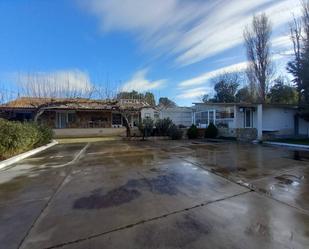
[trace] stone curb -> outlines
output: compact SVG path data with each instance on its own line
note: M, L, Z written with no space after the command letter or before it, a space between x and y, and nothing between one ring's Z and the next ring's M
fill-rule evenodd
M309 145L292 144L288 143L272 142L271 142L262 142L265 144L274 145L276 146L289 147L303 149L309 150Z
M6 160L0 162L0 170L19 161L29 157L45 150L57 144L58 144L58 142L54 140L52 142L48 144L34 149L18 155L10 158Z

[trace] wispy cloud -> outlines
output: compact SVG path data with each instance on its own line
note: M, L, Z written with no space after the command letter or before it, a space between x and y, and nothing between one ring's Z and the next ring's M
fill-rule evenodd
M159 49L162 53L172 55L177 66L184 66L201 61L209 57L223 52L236 46L240 45L243 41L242 33L245 26L251 22L252 15L262 11L267 13L271 19L275 30L291 20L291 13L298 17L300 10L300 2L295 0L262 0L256 1L234 0L206 1L194 0L190 1L176 0L88 0L85 5L89 11L98 17L103 31L123 30L133 32L143 47L151 49Z
M229 66L220 68L212 71L207 72L190 79L180 82L178 86L181 88L185 88L194 86L201 85L206 83L211 79L222 73L226 73L239 72L243 71L246 68L247 64L246 62L243 62L235 64Z
M122 91L130 91L134 90L139 92L143 92L151 90L157 89L163 86L166 81L165 79L164 79L153 81L148 80L146 76L147 76L148 70L146 69L144 69L137 72L133 75L132 79L125 83L122 87Z
M177 96L178 99L200 99L204 94L212 92L214 90L210 87L196 87L198 88L187 89L183 91L183 92L178 95Z

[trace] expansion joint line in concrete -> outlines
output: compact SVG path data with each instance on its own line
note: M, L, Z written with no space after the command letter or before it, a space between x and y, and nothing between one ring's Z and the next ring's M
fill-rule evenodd
M261 191L253 185L251 183L247 185L241 183L225 177L221 175L211 171L205 168L201 165L198 163L187 160L182 158L183 160L196 166L206 171L218 176L231 182L232 183L239 185L248 189L251 191L255 192L258 194L275 201L279 203L290 207L293 208L302 213L309 215L309 212L306 210L302 209L281 201L273 197L268 194ZM256 181L269 177L276 175L277 174L273 174L266 177L260 178L262 179L257 179ZM283 174L288 172L292 170L290 169L282 172ZM302 165L301 167L303 167Z
M44 248L45 249L51 249L60 248L69 245L75 244L100 237L105 235L119 231L121 231L132 228L136 226L141 225L146 223L163 219L168 217L174 215L182 213L211 204L222 201L242 195L246 194L250 192L250 190L243 192L234 195L211 201L199 204L196 205L191 207L179 210L174 211L163 215L143 220L124 226L108 231L96 234L91 235L87 237L78 239L73 241L66 242L56 245Z
M73 160L68 163L64 164L66 166L71 166L67 174L60 183L59 183L54 192L47 201L46 203L37 217L32 224L27 233L24 237L19 244L18 248L21 248L23 244L26 240L30 234L32 229L33 229L38 222L39 220L50 205L51 201L53 200L57 193L59 193L60 190L65 183L67 179L71 173L73 168L72 165L78 161L82 156L88 148L90 145L90 143L87 143L79 152L74 158Z

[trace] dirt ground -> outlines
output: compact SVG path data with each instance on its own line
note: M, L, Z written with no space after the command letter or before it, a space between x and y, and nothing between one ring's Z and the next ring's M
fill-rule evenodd
M194 249L198 248L221 249L275 248L292 249L309 248L309 152L247 144L239 144L231 142L206 143L199 141L95 141L81 142L60 144L50 149L18 163L0 172L0 248L7 249L23 248L104 249L114 248L127 249L144 249L161 248Z

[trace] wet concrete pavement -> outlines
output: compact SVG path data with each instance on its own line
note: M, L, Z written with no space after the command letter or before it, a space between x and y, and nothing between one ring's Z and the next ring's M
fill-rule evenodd
M279 248L309 248L309 169L308 152L297 152L285 149L255 145L228 143L205 143L185 141L130 142L116 141L85 144L61 144L31 158L27 159L0 173L0 248L87 248L91 249L112 248Z

